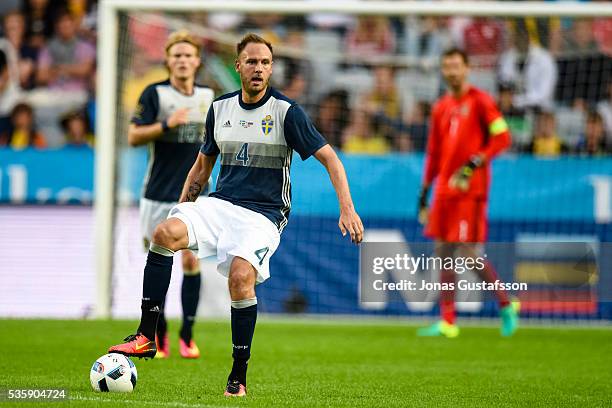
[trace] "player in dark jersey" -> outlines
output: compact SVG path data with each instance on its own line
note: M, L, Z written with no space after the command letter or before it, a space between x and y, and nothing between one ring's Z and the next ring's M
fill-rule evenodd
M171 208L178 203L184 181L201 146L204 123L203 118L214 98L212 89L195 84L195 76L200 64L200 46L193 36L186 32L177 32L170 35L165 46L167 67L169 72L169 79L149 85L142 93L128 132L128 140L131 146L149 145L149 160L140 203L140 221L145 249L148 250L155 227L166 219ZM192 337L192 330L199 300L201 281L199 262L191 250L184 250L182 254L183 278L181 292L181 298L183 310L183 322L180 330L179 351L183 358L197 358L201 354ZM164 308L162 303L156 336L157 346L157 358L167 358L169 354L169 346L166 320L163 312Z
M231 312L233 363L225 392L225 396L245 396L247 367L257 314L256 284L264 281L269 275L269 260L279 244L281 232L287 222L291 206L290 165L294 149L304 160L313 155L326 167L338 197L340 209L339 228L344 236L348 231L353 242L362 242L363 226L354 208L344 168L334 151L316 129L301 107L268 85L272 69L272 47L265 39L248 33L237 46L236 70L241 78L241 90L218 98L208 112L206 120L206 139L186 181L179 205L173 208L168 219L156 228L145 268L144 293L141 321L137 333L126 338L126 343L111 347L109 351L139 357L151 355L155 346L153 340L159 307L168 289L174 252L186 248L198 249L198 257L217 255L218 272L227 276L232 303ZM219 155L221 166L216 191L196 202Z
M449 87L449 92L440 98L433 107L427 151L424 181L419 200L419 218L425 225L425 235L436 240L436 255L443 259L462 255L475 259L486 238L487 227L486 212L490 173L490 161L510 145L510 134L506 123L491 96L467 82L469 70L468 59L465 53L458 49L451 49L443 54L441 67L443 76ZM441 291L440 306L442 320L431 326L418 331L418 335L455 337L460 333L455 323L454 290ZM516 331L518 323L518 303L512 303L503 289L496 292L499 301L502 320L501 334L508 337ZM485 282L493 283L499 278L490 262L485 262L482 270L474 269ZM454 270L444 268L441 272L441 282L450 284L455 281ZM431 211L427 207L427 194L435 178L437 181Z

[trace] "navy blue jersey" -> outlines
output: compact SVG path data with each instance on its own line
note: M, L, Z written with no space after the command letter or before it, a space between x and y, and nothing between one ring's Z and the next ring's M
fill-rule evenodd
M270 87L264 96L258 103L248 104L242 101L240 90L220 97L214 101L206 119L206 138L201 150L203 154L211 156L220 154L221 168L217 182L216 190L210 196L225 200L262 214L272 221L281 232L286 225L291 207L291 192L290 169L293 150L297 151L304 161L327 143L300 106L274 89Z
M189 122L169 130L153 141L149 143L149 159L147 171L143 187L143 196L148 199L165 202L174 202L178 201L184 183L189 171L194 163L203 140L204 130L204 118L212 102L215 93L209 88L195 85L193 95L185 95L177 90L167 80L149 85L143 92L140 97L137 109L131 121L137 125L148 125L165 120L174 112L181 108L192 108L189 112Z

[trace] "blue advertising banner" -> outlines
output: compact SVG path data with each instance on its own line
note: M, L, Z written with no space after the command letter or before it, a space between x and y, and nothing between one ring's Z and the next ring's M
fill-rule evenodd
M490 219L519 221L532 220L579 220L606 224L612 220L612 158L595 159L579 158L539 159L521 156L500 158L494 162L488 212ZM0 149L0 203L91 203L93 196L93 178L94 155L91 149L65 149L41 151L30 149L17 152L9 149ZM380 157L342 156L356 206L364 217L414 218L416 199L422 176L423 156L419 154L398 154ZM292 169L293 195L292 215L332 216L337 213L336 197L323 168L314 158L303 162L296 155ZM123 152L119 174L120 196L123 200L137 202L146 169L146 149L127 149ZM217 167L212 178L216 178Z

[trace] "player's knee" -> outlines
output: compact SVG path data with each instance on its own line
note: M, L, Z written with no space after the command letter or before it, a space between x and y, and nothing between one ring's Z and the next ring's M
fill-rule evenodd
M195 255L189 250L182 251L182 259L183 273L188 276L197 275L200 271L199 265L199 261Z
M153 236L153 242L158 245L160 245L172 250L176 251L183 248L186 245L182 242L185 241L183 235L184 235L176 225L168 220L166 220L157 226L154 231Z
M228 283L231 294L235 295L242 294L247 295L254 290L254 287L256 279L256 273L252 266L249 264L239 268L233 268L229 276Z

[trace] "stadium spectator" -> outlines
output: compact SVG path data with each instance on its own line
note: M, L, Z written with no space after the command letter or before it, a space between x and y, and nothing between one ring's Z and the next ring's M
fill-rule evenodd
M57 16L55 35L41 52L37 77L37 81L39 85L70 92L88 92L88 79L92 74L94 69L95 49L88 43L79 39L77 35L77 27L74 18L66 11Z
M603 87L610 78L612 69L612 60L602 54L594 37L592 19L575 19L567 37L561 53L557 59L559 74L559 80L557 86L556 99L562 103L584 109L586 105L595 103L603 96L605 91Z
M414 106L408 118L408 125L404 132L404 133L408 133L411 147L409 150L424 151L426 147L428 132L429 134L429 119L431 111L431 104L426 101L418 101ZM407 151L401 137L398 140L398 150L403 151Z
M402 108L400 94L395 82L394 68L387 65L380 65L373 68L374 84L373 88L364 98L365 110L372 115L382 115L391 119L399 119L402 112Z
M75 111L68 114L62 119L61 124L65 132L66 146L75 147L94 147L94 137L90 130L90 127L86 115L80 111Z
M599 51L599 46L594 37L592 19L580 18L573 20L570 35L564 37L565 40L561 49L563 54L591 54Z
M13 109L11 113L9 129L0 135L0 146L6 146L15 149L23 149L28 147L43 148L47 147L47 143L43 134L36 130L34 123L34 114L31 106L24 103L18 103Z
M503 26L495 19L483 17L476 17L465 28L463 34L463 48L479 67L494 67L496 63L498 56L502 50L503 44Z
M554 104L554 93L558 75L557 66L552 54L537 42L532 40L526 41L520 38L515 38L511 47L500 56L499 69L498 75L501 82L516 84L522 84L522 92L515 96L515 106L526 109L536 109L551 110ZM527 55L523 65L520 55L526 51ZM519 68L524 65L523 70Z
M547 157L555 157L567 152L568 150L566 145L560 137L558 136L556 128L556 119L553 112L543 111L538 113L536 121L536 128L534 133L532 142L528 147L528 152L529 152L536 156Z
M439 25L439 20L433 17L424 16L426 17L408 16L404 22L404 43L403 47L406 55L427 66L431 66L435 62L437 62L444 48L448 45L449 41L448 34L443 26Z
M531 133L530 124L527 119L525 110L515 106L514 99L515 93L513 84L505 83L500 83L498 86L498 106L508 125L512 138L513 143L515 147L519 147L528 143Z
M55 14L63 5L61 0L23 0L22 11L26 20L27 33L26 35L29 45L38 49L42 48L46 42L53 35L54 29Z
M602 52L608 56L612 56L612 17L603 17L601 18L596 18L593 23L593 29L595 40L597 41L599 48Z
M387 65L380 65L373 68L374 84L373 89L363 97L363 109L371 116L376 119L376 132L390 140L394 137L394 129L401 120L402 112L402 103L399 90L396 85L394 68Z
M315 122L316 128L325 136L330 145L336 148L340 147L342 143L342 136L347 124L347 119L349 115L348 100L348 95L346 91L342 90L333 90L319 100Z
M395 34L392 29L389 19L381 16L360 16L357 21L356 25L348 31L346 38L346 52L353 57L373 57L393 54L396 44Z
M67 0L66 8L75 19L76 24L78 28L78 32L80 37L92 43L96 43L97 31L97 0Z
M289 56L281 56L275 59L274 65L277 72L281 68L282 74L275 79L275 86L283 91L281 92L303 106L309 106L312 102L312 87L307 86L310 82L310 75L312 72L312 68L308 59L300 58L293 58ZM301 32L297 31L290 31L284 38L283 45L295 49L305 49L304 38ZM281 82L276 85L276 81Z
M2 27L5 36L12 46L18 60L19 78L21 89L33 89L35 82L35 71L38 55L38 51L25 42L26 27L25 24L25 18L23 14L17 11L12 11L5 15L2 21Z
M42 50L39 56L39 67L36 78L37 83L40 87L30 92L29 101L36 109L36 113L40 123L46 130L50 145L63 144L63 134L57 123L59 117L69 111L82 108L88 100L88 92L92 84L91 80L94 76L95 50L90 44L78 38L75 20L68 12L64 11L58 15L56 23L56 34Z
M385 154L391 151L391 147L387 139L382 134L377 134L372 119L368 113L355 108L351 113L351 119L347 127L344 132L342 139L343 140L342 149L345 153L360 154Z
M269 40L273 46L280 44L282 39L286 36L287 32L285 25L283 23L283 18L281 15L270 13L258 14L249 15L244 23L240 27L242 32L255 32Z
M143 51L149 61L161 62L165 60L164 46L167 38L170 32L167 21L162 13L149 13L146 21L134 18L129 19L128 26L129 35L133 42L136 51Z
M560 17L526 17L507 20L507 31L511 39L520 38L522 42L535 44L550 51L552 55L557 55L560 50L561 44L561 40L563 35L561 21Z
M596 111L589 111L587 114L584 131L576 148L575 152L582 155L592 156L596 156L608 154L609 152L606 141L604 125L601 115Z
M0 133L4 133L10 129L10 116L12 110L19 100L20 96L20 91L16 71L16 67L13 67L8 58L7 53L11 45L5 40L0 39Z
M607 143L608 145L612 145L612 78L607 85L608 98L600 101L597 105L597 110L603 120L605 127Z

